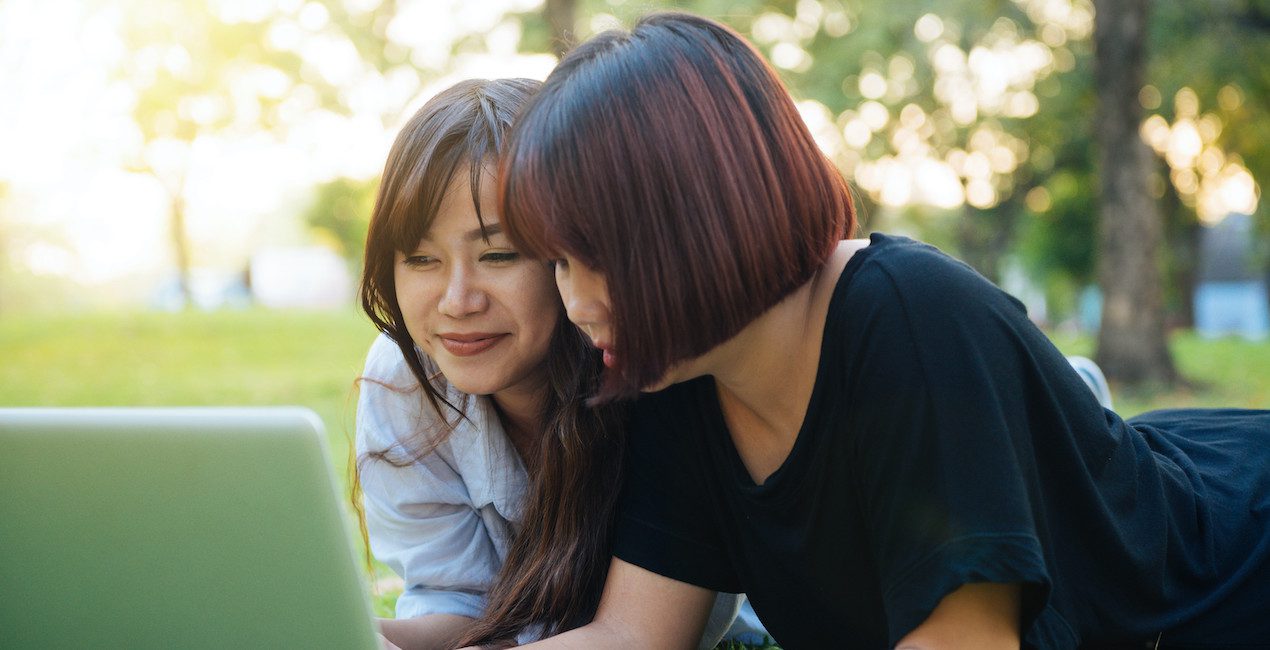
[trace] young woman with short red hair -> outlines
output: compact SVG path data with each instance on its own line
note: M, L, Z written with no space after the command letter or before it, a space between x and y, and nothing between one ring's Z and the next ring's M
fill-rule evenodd
M1270 638L1270 411L1163 411L1125 421L1100 405L1061 354L1028 319L1022 305L965 265L922 243L885 234L850 240L856 224L847 185L816 145L779 79L753 48L725 26L686 14L662 14L643 19L630 32L605 32L567 55L520 118L502 165L503 220L521 249L556 260L556 277L569 317L604 351L605 375L597 404L646 392L635 405L611 565L596 620L541 647L687 647L698 633L713 592L746 592L766 626L784 647L1063 648L1111 645L1260 644Z

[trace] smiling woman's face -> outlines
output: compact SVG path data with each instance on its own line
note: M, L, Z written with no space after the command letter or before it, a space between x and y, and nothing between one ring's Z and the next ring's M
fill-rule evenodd
M488 175L481 180L481 213L487 228L482 231L472 202L468 176L460 166L429 229L413 252L397 252L394 268L396 297L412 340L434 360L449 383L469 394L493 394L537 390L545 378L544 362L561 307L549 267L540 261L524 259L502 232L496 208L495 183Z

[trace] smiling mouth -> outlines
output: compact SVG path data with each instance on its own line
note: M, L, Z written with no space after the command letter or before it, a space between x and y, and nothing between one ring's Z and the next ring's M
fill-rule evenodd
M461 357L477 355L492 348L505 339L509 334L450 335L439 335L441 344L450 354Z

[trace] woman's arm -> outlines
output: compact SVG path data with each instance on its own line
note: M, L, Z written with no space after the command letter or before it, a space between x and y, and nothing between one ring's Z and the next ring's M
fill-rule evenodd
M378 619L377 623L382 636L402 650L448 650L454 646L454 642L475 621L470 617L447 614L431 614L414 618L400 619Z
M524 647L545 650L609 648L615 649L634 648L696 649L716 592L665 577L615 558L611 563L598 611L593 622L585 626Z
M1020 587L1016 584L973 583L964 585L944 597L936 608L922 624L901 639L896 650L999 649L1020 648Z

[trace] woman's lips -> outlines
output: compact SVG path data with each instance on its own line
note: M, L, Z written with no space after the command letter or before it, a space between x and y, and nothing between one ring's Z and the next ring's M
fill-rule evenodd
M593 346L600 350L602 353L603 364L607 367L613 367L615 363L615 356L608 346L609 344L605 341L598 341L592 340Z
M501 334L473 333L475 334L443 334L439 335L442 346L452 355L461 357L477 355L488 350L496 345L509 335L505 333Z

